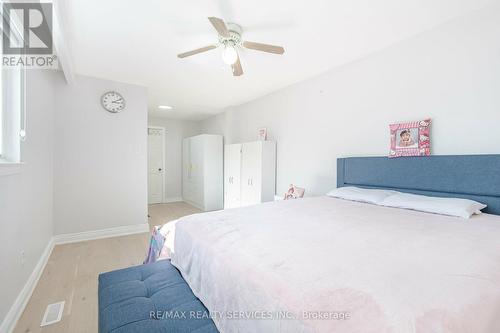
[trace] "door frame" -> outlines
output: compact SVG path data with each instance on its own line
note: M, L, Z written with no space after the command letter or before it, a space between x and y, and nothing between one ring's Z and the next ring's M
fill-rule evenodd
M148 131L147 135L149 135L149 129L157 129L162 130L162 144L163 148L162 157L162 196L160 204L161 203L166 203L166 171L165 167L166 161L166 128L162 126L160 126L148 125ZM149 187L148 189L148 198L149 196ZM148 159L148 164L149 162L149 157ZM148 169L148 174L149 172L149 167Z

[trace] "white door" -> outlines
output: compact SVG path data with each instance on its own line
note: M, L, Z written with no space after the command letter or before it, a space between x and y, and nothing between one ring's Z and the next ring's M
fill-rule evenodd
M165 173L164 167L165 155L165 149L164 145L165 131L163 128L150 127L148 130L148 204L162 203L164 195Z
M224 155L224 189L225 187L224 196L224 208L234 208L240 206L241 184L241 144L234 144L232 145L226 145Z
M262 166L262 143L260 142L242 143L241 168L241 206L245 206L257 204L261 202L261 188Z

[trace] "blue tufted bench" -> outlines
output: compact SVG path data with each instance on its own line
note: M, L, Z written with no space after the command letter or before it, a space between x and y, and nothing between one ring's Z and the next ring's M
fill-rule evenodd
M189 332L198 333L213 333L218 332L215 325L208 315L208 311L201 302L193 293L177 269L167 259L155 263L128 268L105 273L99 275L98 299L99 303L99 333L138 333L142 332L153 333L185 333Z

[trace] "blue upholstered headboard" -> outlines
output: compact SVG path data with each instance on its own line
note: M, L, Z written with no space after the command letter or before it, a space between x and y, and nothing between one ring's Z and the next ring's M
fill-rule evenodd
M404 192L441 197L452 197L472 199L488 205L484 212L492 214L500 215L500 155L460 155L456 156L404 157L399 158L375 157L363 157L341 158L337 159L337 187L354 186L369 188L392 189Z

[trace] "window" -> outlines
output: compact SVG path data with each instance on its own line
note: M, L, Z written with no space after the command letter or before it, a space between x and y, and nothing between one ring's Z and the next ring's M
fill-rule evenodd
M25 70L22 66L10 67L3 66L1 70L0 85L0 166L7 164L20 163L21 161L20 151L21 141L25 139L26 132L25 101L25 95L26 75ZM22 36L19 27L15 22L11 22L11 32L8 38L12 46L22 46ZM2 43L0 43L0 48L2 47Z

